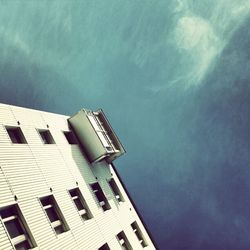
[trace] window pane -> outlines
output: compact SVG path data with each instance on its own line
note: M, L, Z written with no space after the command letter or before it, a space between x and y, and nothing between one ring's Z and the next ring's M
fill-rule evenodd
M64 229L62 225L59 226L55 228L54 229L57 234L60 234L64 232Z
M105 147L110 147L109 143L108 143L106 138L104 137L103 132L97 132L98 135L100 139L104 146Z
M93 183L95 184L91 184L91 187L99 203L99 204L103 209L105 211L111 208L99 184L100 183Z
M98 249L99 250L110 250L110 249L107 243L105 244Z
M26 241L23 242L15 246L15 249L18 250L27 250L31 248L30 244Z
M71 190L69 191L71 196L71 197L78 196L76 189Z
M51 196L43 198L41 200L42 205L45 206L49 205L53 203L53 201L51 197Z
M19 221L17 220L19 219L16 219L9 221L5 223L5 225L9 234L11 238L14 238L20 235L24 234L24 233L21 226Z
M16 210L15 210L14 206L10 207L9 207L5 209L0 211L0 216L1 214L2 219L9 217L16 214Z
M79 211L83 209L84 209L84 207L79 198L77 199L74 200L74 201L78 210Z
M96 131L101 130L101 129L98 124L94 117L92 116L88 116L89 119L92 125Z
M51 207L51 208L46 209L46 212L51 222L53 222L59 220L59 218L54 208L55 207Z
M19 127L15 127L9 128L7 127L6 129L12 142L13 143L17 143L21 144L23 143L27 143L21 130Z
M116 183L113 178L109 180L109 184L115 196L118 201L119 202L124 201L123 196L122 196L118 187Z
M10 137L12 142L14 143L18 143L18 141L16 137L15 132L12 130L8 130L8 133Z
M69 131L65 131L67 132L64 132L64 134L69 144L77 144L77 140L73 132Z
M44 144L54 144L55 142L49 130L40 130L39 132L41 137Z
M80 216L84 219L82 220L86 220L90 219L89 214L88 216L88 212L87 212L84 214Z

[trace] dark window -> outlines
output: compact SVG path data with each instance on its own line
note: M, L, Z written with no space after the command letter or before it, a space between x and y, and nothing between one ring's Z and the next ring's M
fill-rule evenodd
M118 241L120 244L122 248L122 249L127 250L132 250L132 248L124 232L122 230L118 235L117 233L117 237Z
M138 239L141 244L143 248L147 246L147 244L138 225L136 221L132 223L131 226Z
M108 202L108 201L105 196L98 182L94 183L90 185L92 189L92 190L96 197L100 206L101 206L104 211L105 211L111 208Z
M107 243L104 244L104 245L97 249L100 250L110 250L110 249Z
M6 127L6 129L10 138L12 142L13 143L24 144L28 143L27 142L20 128L18 127Z
M70 190L69 193L78 211L80 216L81 216L83 220L87 220L92 218L93 217L90 211L84 198L81 193L79 188L77 188Z
M78 144L77 140L73 132L71 131L65 131L63 132L69 144Z
M69 230L69 228L67 224L57 203L53 195L49 195L51 196L44 197L40 199L42 205L52 226L56 233L56 234L60 234L64 232Z
M55 144L55 142L49 130L38 130L39 133L41 137L43 143L46 144Z
M5 226L12 243L14 246L16 250L25 250L30 249L35 247L36 245L29 231L26 223L17 205L13 205L0 209L0 217Z
M47 216L48 216L51 222L53 222L59 220L59 218L54 208L55 207L50 207L46 209Z
M16 245L16 247L15 245L16 250L25 250L30 249L30 245L29 245L28 241L25 241L21 243Z
M118 202L124 202L124 199L114 179L112 177L108 182L113 192L115 197Z
M8 231L11 238L14 238L22 234L23 234L23 230L17 217L15 219L11 220L5 222L5 226L7 230Z

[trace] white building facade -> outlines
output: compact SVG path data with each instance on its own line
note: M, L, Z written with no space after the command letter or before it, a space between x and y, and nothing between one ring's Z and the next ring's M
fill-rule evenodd
M116 158L125 152L102 110L94 112L83 109L71 117L8 105L0 104L0 239L0 250L23 250L30 249L59 250L82 249L91 250L126 249L130 250L149 249L157 249L151 239L119 177L112 162Z

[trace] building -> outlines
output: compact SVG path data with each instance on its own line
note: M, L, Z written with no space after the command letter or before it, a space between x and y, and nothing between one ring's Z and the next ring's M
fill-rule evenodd
M120 156L125 152L102 110L95 112L83 109L71 117L7 105L0 104L0 239L0 250L9 250L13 249L20 250L32 249L59 250L71 250L84 249L88 250L127 249L156 249L118 175L112 162L116 158Z

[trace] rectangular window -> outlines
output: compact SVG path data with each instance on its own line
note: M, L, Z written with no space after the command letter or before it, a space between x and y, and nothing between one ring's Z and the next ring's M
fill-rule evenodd
M39 128L38 133L39 133L43 143L46 144L55 144L55 142L49 130L43 130L45 129L40 130Z
M107 152L115 152L117 151L113 143L106 130L103 126L103 124L101 120L98 116L98 114L94 114L92 115L88 115L89 120L96 132L100 140L105 148L106 148Z
M147 246L147 244L139 227L136 221L132 223L131 226L139 241L143 248Z
M124 232L122 231L118 234L116 235L118 236L116 236L119 243L121 245L122 249L127 250L132 250L132 248Z
M32 236L22 215L20 210L17 205L12 205L7 207L0 209L0 217L7 231L12 243L15 248L15 250L25 250L30 249L36 247L36 245Z
M97 199L99 204L102 208L105 211L111 208L106 197L103 192L98 182L94 183L90 185L94 194L95 194L96 198Z
M108 182L110 186L110 187L112 190L115 197L118 202L124 202L124 199L114 179L112 177Z
M107 243L104 244L104 245L97 249L100 250L110 250L110 249Z
M53 195L49 195L49 196L41 198L40 200L44 210L50 222L53 229L55 230L56 234L60 234L69 230L69 228L56 201Z
M74 188L76 189L69 190L69 193L76 207L76 208L80 215L83 220L87 220L92 218L93 217L82 194L79 188Z
M27 142L22 132L20 127L6 127L6 129L10 138L12 142L13 143L22 144L26 144Z
M78 144L77 140L73 132L71 131L65 131L63 132L69 144Z

